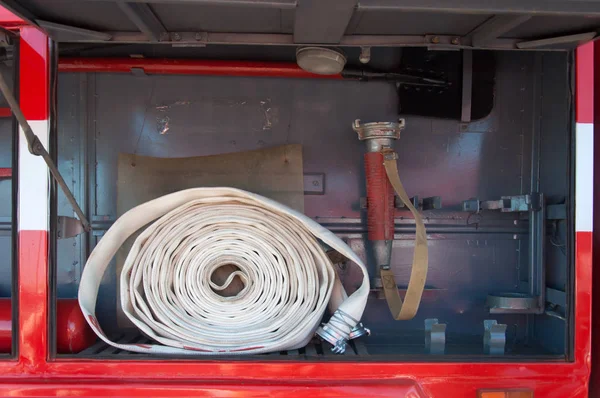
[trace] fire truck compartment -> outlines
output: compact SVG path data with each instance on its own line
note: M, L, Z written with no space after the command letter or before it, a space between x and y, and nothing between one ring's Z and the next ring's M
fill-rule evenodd
M92 223L93 231L69 238L57 237L56 216L73 216L72 208L59 190L52 211L52 282L56 298L75 298L87 257L117 217L117 160L120 153L169 158L222 154L293 144L302 145L305 182L316 176L318 188L305 186L304 213L341 236L368 263L371 280L377 276L367 235L366 211L360 204L366 193L363 161L364 147L351 127L355 119L372 122L405 120L406 126L396 144L400 176L409 195L438 201L423 211L429 246L429 272L420 308L414 320L395 322L374 284L362 321L372 334L353 341L346 355L333 355L328 344L316 340L303 350L237 358L249 360L321 360L454 361L571 360L573 344L574 201L573 196L573 53L565 51L474 51L473 60L487 59L481 80L473 76L473 109L483 109L477 120L462 121L435 108L458 104L435 100L435 92L424 98L419 90L405 91L392 82L261 77L89 72L58 73L56 123L53 145L59 170ZM170 48L151 46L78 49L59 47L63 54L91 57L140 53L146 58L231 59L295 62L294 51L283 47L244 47ZM149 340L134 329L122 328L117 319L117 275L114 263L103 278L96 310L102 329L116 341L144 343ZM397 208L391 267L401 290L408 282L414 244L414 221L408 212ZM122 351L99 342L76 356L81 357L139 359L144 355ZM371 62L391 68L411 53L412 49L372 48ZM351 262L336 265L347 290L355 290L360 271ZM454 50L449 58L458 72L457 86L462 84L463 52ZM3 259L0 293L10 293L7 259ZM533 298L532 307L518 309L524 297ZM1 161L10 162L9 151L1 151ZM9 237L0 236L0 245L10 245ZM5 182L0 180L0 193L6 198ZM460 94L451 101L464 101ZM422 52L423 58L437 52ZM502 308L490 309L500 301Z

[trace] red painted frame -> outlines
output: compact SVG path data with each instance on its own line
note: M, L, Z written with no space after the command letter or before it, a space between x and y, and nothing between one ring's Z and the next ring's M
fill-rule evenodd
M312 395L343 396L398 396L475 397L479 388L528 388L534 390L536 397L587 397L590 371L592 267L592 231L578 231L576 235L575 330L574 362L468 363L422 363L322 362L151 360L122 361L114 360L64 359L48 360L48 233L44 230L20 230L18 254L19 286L17 293L19 304L18 356L16 360L0 361L0 395L43 396L61 394L88 396L94 395L165 396L198 395L287 397ZM21 104L28 120L39 120L48 116L48 39L32 26L21 29L22 36L20 69ZM577 50L577 120L590 123L588 108L592 106L593 92L584 89L593 82L593 44L589 43Z
M4 8L5 7L0 7L0 26L6 29L15 30L27 25L27 22L10 11Z

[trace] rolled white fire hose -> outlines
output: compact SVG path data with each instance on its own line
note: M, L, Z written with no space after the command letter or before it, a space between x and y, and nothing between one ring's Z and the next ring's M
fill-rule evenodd
M369 290L368 274L363 262L345 243L331 232L306 216L270 199L238 189L228 188L196 188L173 193L137 206L121 216L106 233L90 255L82 275L78 297L81 308L92 329L107 343L120 349L144 353L221 355L226 354L254 354L303 348L313 336L327 307L333 312L330 321L317 332L342 351L349 336L363 314ZM125 315L146 335L161 344L121 344L111 341L102 330L94 313L101 279L114 255L129 236L152 222L139 236L128 255L121 274L121 301ZM317 238L358 265L363 273L363 284L348 298L332 265ZM230 275L221 287L211 281L211 276L220 266L233 263L239 270ZM225 297L217 293L228 286L237 275L243 282L245 287L235 296Z

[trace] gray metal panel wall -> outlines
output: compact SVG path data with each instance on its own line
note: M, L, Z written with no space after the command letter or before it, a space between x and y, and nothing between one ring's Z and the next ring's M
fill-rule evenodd
M86 145L87 98L86 75L74 75L75 79L60 79L60 94L68 91L69 95L58 95L58 128L59 134L57 151L59 155L58 168L69 188L78 199L79 204L84 210L86 206L86 156L87 152ZM72 238L57 240L57 261L59 272L57 273L58 297L63 298L77 297L78 284L86 257L85 236L80 235ZM57 215L76 217L72 208L61 190L58 190Z
M11 297L12 259L12 241L11 228L12 206L12 179L0 179L0 297ZM12 118L0 118L0 168L11 168L13 159L12 152L13 131ZM0 72L9 85L12 87L13 75L12 77L13 69L3 64L0 67ZM6 107L7 104L4 98L0 94L0 107Z
M0 297L11 297L11 257L12 247L11 224L12 202L12 179L0 179ZM11 118L0 119L0 167L5 168L12 168L12 137L13 135Z
M95 30L107 30L138 31L137 27L133 24L119 8L116 3L107 2L71 1L67 1L61 0L52 2L52 7L48 7L48 0L28 0L24 6L35 14L38 19Z
M552 54L548 53L542 57L542 89L539 114L542 134L540 165L540 188L546 195L547 199L555 203L566 203L574 206L574 200L567 195L569 187L569 149L573 140L569 132L572 126L572 115L566 111L573 99L569 84L570 71L567 60L569 55L565 53ZM567 258L569 251L566 246L567 242L562 237L567 236L567 221L556 221L557 235L549 228L546 240L546 283L548 287L562 291L569 291L567 284ZM561 320L543 315L535 319L534 339L545 348L557 354L565 353L565 329Z
M195 31L200 30L214 32L232 32L231 26L236 26L235 31L251 33L292 33L294 20L294 9L283 9L252 7L247 7L242 9L231 7L224 7L220 5L202 5L190 3L170 4L150 4L156 15L159 15L162 22L168 31Z
M314 80L290 80L259 78L180 76L135 76L128 74L60 74L59 79L59 167L71 178L74 191L87 205L97 230L89 245L101 237L101 229L116 218L117 156L119 152L168 157L197 156L254 149L288 143L302 143L304 150L304 172L325 173L326 195L305 196L306 214L325 222L343 217L356 219L355 226L362 227L359 198L365 194L362 156L365 149L350 127L356 117L366 121L395 120L398 107L395 87L391 84ZM498 53L495 107L490 117L467 124L446 120L406 117L407 127L397 145L401 177L409 193L421 196L442 195L445 207L454 208L471 196L487 199L530 192L531 150L534 104L540 101L535 91L533 75L539 74L533 53ZM433 316L448 324L448 332L457 343L471 335L478 340L483 333L482 319L492 318L507 324L510 344L523 344L530 335L526 317L517 315L490 316L484 308L487 292L517 291L522 278L520 272L526 268L527 235L507 228L499 232L477 230L474 223L467 232L449 231L430 234L431 271L427 282L434 299L424 301L418 316L410 322L393 322L383 300L371 299L364 319L374 332L368 343L372 348L401 347L404 342L422 343L423 319ZM58 296L74 295L83 262L82 243L76 240L59 242ZM110 268L103 282L97 312L105 330L115 332L116 272ZM412 251L411 231L400 234L394 245L393 265L399 284L406 284ZM565 192L565 181L553 178L565 165L568 148L552 145L543 149L557 151L560 162L545 175L542 186L549 192ZM464 226L466 220L451 212L435 212L428 215L431 219ZM558 112L556 124L565 120L569 106L550 107L556 91L541 105L544 112ZM361 256L368 256L362 234L346 236ZM549 58L548 64L566 68L566 58ZM354 280L355 272L349 266L344 275L346 282ZM558 141L565 132L557 128L551 134ZM70 213L61 195L59 211ZM557 261L558 272L564 272L565 262Z

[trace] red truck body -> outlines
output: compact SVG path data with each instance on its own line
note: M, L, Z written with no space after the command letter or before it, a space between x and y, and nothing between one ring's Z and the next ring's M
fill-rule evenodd
M533 391L535 397L588 397L592 364L592 287L594 278L592 274L593 262L592 202L590 197L575 198L588 206L579 211L590 220L576 226L574 361L570 362L483 362L479 363L449 362L313 362L221 360L216 361L172 360L161 359L128 361L69 358L51 358L49 351L49 271L48 230L32 210L26 216L23 209L42 208L47 205L44 195L26 197L20 196L18 205L20 214L18 237L16 306L13 310L17 320L15 358L0 361L0 395L21 396L69 395L74 396L209 396L232 397L268 396L279 397L329 396L350 397L476 397L480 391L501 389ZM0 25L7 29L19 29L21 40L19 54L19 98L23 112L42 142L47 141L49 106L49 40L43 32L0 8ZM576 134L581 140L590 139L586 145L593 146L595 108L594 94L596 71L600 71L600 46L592 41L576 49ZM576 158L576 180L584 188L575 195L588 195L594 185L595 158L581 155ZM18 175L13 174L21 186L36 184L37 177L46 173L44 164L36 159L20 158ZM30 187L26 192L33 192L41 187Z

